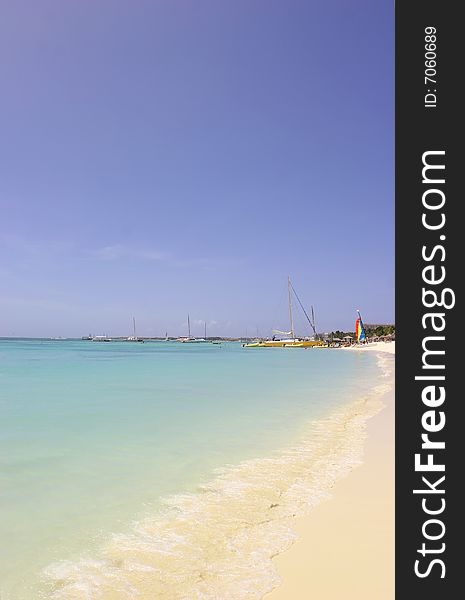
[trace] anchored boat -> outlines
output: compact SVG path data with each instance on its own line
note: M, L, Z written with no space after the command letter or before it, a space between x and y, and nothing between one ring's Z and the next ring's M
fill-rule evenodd
M126 341L144 343L144 340L136 335L136 324L135 317L133 317L133 335L126 338Z
M290 331L286 332L277 330L273 330L273 334L277 334L289 336L288 338L276 339L274 335L272 340L259 341L245 344L242 346L246 348L269 347L302 348L324 346L324 342L317 339L313 306L311 310L312 314L312 318L309 317L292 284L290 277L288 277L288 297L289 307ZM295 336L292 299L294 295L303 311L313 330L314 336L313 340L299 338Z
M181 337L177 339L178 342L187 343L204 343L208 341L206 338L206 321L205 324L205 337L203 338L196 338L191 336L190 317L189 313L187 317L188 331L188 337Z

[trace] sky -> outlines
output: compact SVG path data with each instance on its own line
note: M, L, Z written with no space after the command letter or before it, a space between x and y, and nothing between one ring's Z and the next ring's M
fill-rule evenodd
M386 0L157 0L0 0L0 336L79 336L89 334L130 335L134 315L139 335L186 335L189 312L194 335L203 335L203 322L207 321L209 335L269 335L272 328L288 330L287 275L307 308L314 306L318 331L353 330L358 308L367 323L388 323L394 320L394 69L393 2ZM296 317L298 334L311 333L301 313Z

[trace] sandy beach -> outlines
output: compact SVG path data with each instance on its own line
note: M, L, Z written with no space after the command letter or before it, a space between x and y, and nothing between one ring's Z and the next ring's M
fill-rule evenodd
M394 598L394 397L393 374L389 378L392 387L381 397L385 407L368 422L363 464L355 469L345 478L337 482L332 491L332 497L318 505L308 516L295 518L295 530L300 537L289 550L275 557L274 561L282 580L281 585L265 596L266 600L307 600L312 597L321 600L386 600ZM387 343L380 342L361 347L351 347L347 351L395 354L395 342Z
M391 354L395 354L395 341L391 342L376 342L364 345L358 346L352 346L345 348L341 349L345 350L360 352L381 352Z

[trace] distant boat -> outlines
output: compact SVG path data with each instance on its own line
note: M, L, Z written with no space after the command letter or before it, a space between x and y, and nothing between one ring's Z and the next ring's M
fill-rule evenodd
M196 341L195 338L192 338L191 335L190 319L190 315L188 313L187 317L188 331L188 336L186 337L181 337L176 341L179 341L183 343L191 343Z
M285 335L290 337L276 340L274 335L272 340L259 341L243 344L244 348L267 347L296 348L322 346L323 342L317 339L313 308L312 306L312 320L308 315L293 287L290 277L288 277L288 296L290 327L290 331L286 332L277 330L273 330L273 334L277 334ZM314 339L310 340L307 338L298 338L295 334L292 302L293 294L294 294L313 330L314 334Z
M94 338L93 337L90 333L88 336L83 336L82 335L81 340L90 341Z
M93 336L92 339L93 342L110 342L113 340L105 335L100 335L102 336Z
M136 335L136 324L135 317L133 317L133 335L128 337L127 340L128 341L135 342L144 343L144 340Z
M177 341L182 342L184 343L192 340L191 336L190 321L190 317L188 313L187 317L188 331L188 337L182 336L178 338L177 337Z
M191 336L190 315L188 314L187 322L188 324L188 337L179 337L177 341L184 343L202 343L207 342L206 338L195 338ZM205 323L205 334L206 332L206 321Z

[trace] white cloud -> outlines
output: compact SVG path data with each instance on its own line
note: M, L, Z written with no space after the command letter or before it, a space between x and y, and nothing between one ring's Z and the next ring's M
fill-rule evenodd
M198 269L210 271L237 266L244 262L235 258L219 257L191 257L187 258L176 256L168 252L152 248L134 246L118 243L105 245L97 248L85 248L71 241L60 241L50 240L37 242L20 236L0 235L0 246L3 246L9 256L9 260L21 261L20 266L28 267L40 260L51 259L56 256L64 257L89 258L100 261L115 261L126 259L162 263L173 268L186 269Z
M119 244L115 244L102 247L92 252L95 257L101 260L117 260L126 257L154 261L166 261L170 258L166 253L157 251L134 248Z
M243 263L243 261L231 258L223 258L219 257L211 258L198 258L184 259L176 257L169 253L157 250L131 247L120 244L115 244L102 247L91 252L92 255L99 260L106 261L112 261L124 258L128 258L158 262L162 262L172 267L183 268L198 268L208 270L214 270L218 268L228 267Z
M125 255L125 251L123 246L119 245L113 245L109 246L105 246L91 253L97 258L101 260L115 260Z

